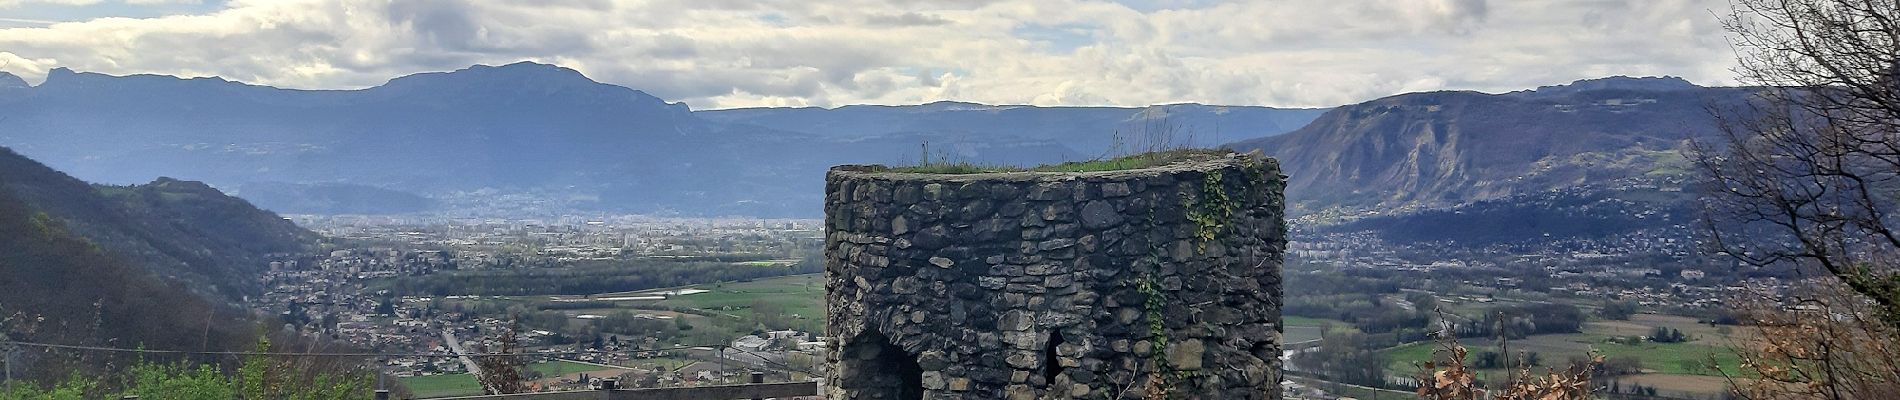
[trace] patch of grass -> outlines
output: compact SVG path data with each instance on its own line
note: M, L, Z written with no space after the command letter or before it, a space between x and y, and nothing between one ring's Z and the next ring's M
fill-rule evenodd
M1741 361L1738 355L1728 348L1690 343L1645 343L1638 345L1603 343L1595 347L1608 358L1626 357L1642 360L1644 369L1666 374L1707 375L1720 375L1722 373L1705 367L1708 361L1712 356L1725 373L1732 375L1742 374L1739 368Z
M1420 363L1434 358L1434 352L1439 349L1439 344L1426 342L1428 343L1415 343L1398 346L1385 350L1391 362L1387 367L1388 373L1407 376L1418 371L1414 363Z
M579 363L563 360L555 360L547 362L528 364L527 369L538 372L545 376L551 377L556 376L581 372L587 372L609 370L615 370L624 372L627 368L604 367L600 366Z
M1306 342L1321 339L1323 335L1322 328L1315 326L1300 326L1290 325L1284 327L1283 344L1289 344Z
M1319 327L1327 324L1331 324L1335 326L1350 326L1347 322L1331 319L1306 317L1300 316L1282 316L1282 323L1287 326L1304 326Z
M1560 366L1571 357L1583 357L1593 348L1609 359L1628 358L1640 360L1644 369L1666 374L1721 375L1718 371L1702 367L1713 356L1722 369L1735 375L1741 359L1734 352L1725 347L1691 343L1660 343L1646 342L1636 345L1611 343L1608 336L1592 334L1556 334L1552 335L1537 335L1509 342L1511 353L1538 352L1545 366ZM1406 374L1417 370L1413 365L1433 358L1440 346L1436 343L1414 343L1385 350L1392 361L1387 370L1396 374ZM1482 338L1466 338L1459 341L1473 354L1497 350L1494 340ZM1502 373L1502 369L1489 369L1485 372Z
M711 290L710 292L673 297L655 304L661 306L684 307L703 310L719 315L730 315L749 322L755 318L751 309L755 302L763 302L781 307L787 315L796 315L800 317L797 324L800 330L820 331L825 317L825 285L823 274L806 274L760 279L749 282L731 282L713 285L695 285L700 289Z
M1176 162L1206 160L1232 154L1231 150L1217 149L1180 149L1145 153L1105 159L1069 162L1025 168L1013 166L978 164L963 161L933 163L911 166L883 167L874 170L882 172L941 174L960 174L1018 172L1092 172L1125 170L1147 168L1170 164Z
M787 313L796 314L806 318L822 318L824 314L824 282L822 274L804 274L754 280L750 282L725 283L717 285L698 285L700 289L712 290L710 292L672 297L658 304L712 310L722 307L748 308L756 301L763 301L784 307Z
M408 388L417 398L460 396L480 395L484 393L478 381L472 374L446 374L440 375L419 376L400 378L401 384Z

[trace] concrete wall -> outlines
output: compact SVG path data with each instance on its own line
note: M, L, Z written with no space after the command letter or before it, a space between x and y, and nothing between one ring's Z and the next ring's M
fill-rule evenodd
M1153 391L1174 398L1238 399L1279 398L1281 271L1285 241L1283 181L1276 162L1253 155L1228 154L1147 169L1081 173L1000 173L955 175L888 173L877 167L834 167L827 176L827 273L829 370L825 392L832 399L916 399L1147 398Z

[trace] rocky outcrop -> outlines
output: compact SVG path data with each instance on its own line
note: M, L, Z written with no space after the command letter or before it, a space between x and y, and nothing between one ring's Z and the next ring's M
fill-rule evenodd
M1283 181L1275 161L1251 155L1229 154L1145 169L1079 173L996 173L949 175L882 172L880 167L844 166L833 168L827 176L827 275L829 364L826 394L831 399L944 399L1141 398L1164 392L1172 398L1279 399L1281 270L1285 245Z

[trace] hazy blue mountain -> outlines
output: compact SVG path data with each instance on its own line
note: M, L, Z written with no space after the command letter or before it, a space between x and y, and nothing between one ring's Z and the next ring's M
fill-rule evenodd
M304 184L277 182L247 183L231 189L231 194L242 197L260 207L290 214L395 214L428 211L440 206L438 201L416 194L371 186L343 183L320 183Z
M20 77L4 71L0 71L0 90L25 88L29 87L28 83Z
M525 62L399 77L379 86L356 90L288 90L211 78L186 79L153 75L113 76L56 69L38 86L8 85L0 77L0 143L87 180L118 184L144 182L158 176L176 176L256 193L261 205L285 212L367 212L413 210L417 207L352 207L362 196L460 198L469 193L526 193L540 195L561 207L641 212L816 216L820 211L823 171L836 163L915 163L927 141L933 155L986 164L1037 164L1097 157L1114 139L1116 130L1155 121L1210 132L1200 142L1262 136L1290 129L1318 111L1181 105L1148 108L1047 108L940 103L920 106L734 110L700 113L637 90L596 82L571 69Z
M1629 179L1680 177L1687 166L1681 152L1693 139L1718 133L1707 107L1733 107L1747 101L1752 91L1746 88L1702 88L1676 79L1615 77L1504 94L1453 91L1403 94L1333 109L1305 127L1283 135L1234 143L1241 150L1259 149L1280 160L1289 179L1288 198L1298 211L1313 211L1339 206L1385 209L1443 206Z
M979 142L1032 140L1057 143L1080 155L1097 156L1114 152L1117 131L1123 135L1124 148L1135 147L1136 135L1169 130L1176 143L1207 147L1238 140L1270 136L1297 129L1320 115L1325 109L1293 109L1247 106L1213 106L1197 104L1160 105L1140 108L1118 107L1043 107L1016 105L993 105L945 101L912 106L853 105L834 108L750 108L698 111L694 113L709 120L765 126L833 138L851 139L902 136L935 142L968 141Z

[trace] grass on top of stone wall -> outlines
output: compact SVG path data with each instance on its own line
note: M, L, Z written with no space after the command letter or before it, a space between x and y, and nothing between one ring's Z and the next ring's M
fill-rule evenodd
M940 174L961 174L1015 172L1092 172L1140 169L1165 165L1178 162L1211 160L1233 154L1233 151L1225 149L1176 149L1123 156L1118 158L1068 162L1030 167L979 164L961 161L934 163L909 166L881 167L875 171L882 172Z

